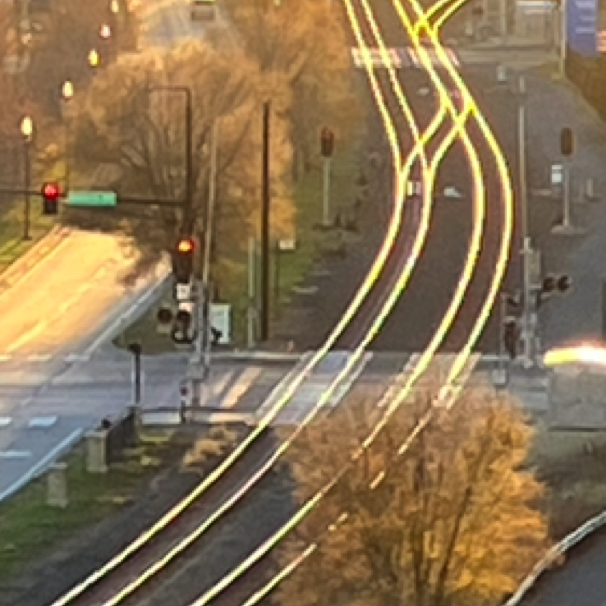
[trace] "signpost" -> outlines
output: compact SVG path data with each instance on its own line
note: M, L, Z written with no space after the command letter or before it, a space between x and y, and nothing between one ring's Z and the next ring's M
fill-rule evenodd
M66 203L67 206L78 207L115 207L117 204L118 197L116 192L108 191L71 191L68 195Z

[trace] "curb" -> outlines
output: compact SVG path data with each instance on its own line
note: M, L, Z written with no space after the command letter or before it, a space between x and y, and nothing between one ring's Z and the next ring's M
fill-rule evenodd
M287 363L298 362L305 354L305 352L298 353L259 351L241 352L233 351L235 352L211 353L211 360L216 361L247 362L262 362Z
M0 293L4 292L12 287L36 265L49 254L64 240L71 234L70 228L55 227L45 236L39 241L24 255L11 264L6 270L0 273Z

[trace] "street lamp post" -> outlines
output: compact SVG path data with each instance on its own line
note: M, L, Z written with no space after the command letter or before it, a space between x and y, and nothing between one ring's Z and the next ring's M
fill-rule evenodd
M184 86L159 85L151 87L151 91L167 92L178 93L184 95L186 103L185 112L185 154L186 176L186 186L182 227L182 235L191 236L194 226L193 177L193 96L191 88Z
M64 188L65 193L69 191L70 171L70 156L69 133L69 117L68 108L70 100L73 98L74 92L73 83L68 80L63 83L61 91L62 97L64 103L63 108L64 136L64 177L65 181Z
M88 55L88 62L91 68L97 68L99 65L100 61L100 57L98 51L95 49L91 49L91 50Z
M33 140L34 132L34 124L31 116L25 116L21 123L21 129L24 139L24 183L25 195L23 240L31 240L30 230L31 210L30 188L31 184L31 157L30 148Z

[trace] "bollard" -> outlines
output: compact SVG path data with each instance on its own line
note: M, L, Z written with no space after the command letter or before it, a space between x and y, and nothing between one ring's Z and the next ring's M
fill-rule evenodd
M67 467L67 463L55 463L49 469L47 477L47 506L54 507L64 508L68 506Z
M108 472L107 462L106 443L108 431L93 431L86 434L86 468L89 473L96 474L101 474Z
M498 84L499 83L506 83L507 81L507 72L506 67L502 65L498 65L497 68L496 75Z

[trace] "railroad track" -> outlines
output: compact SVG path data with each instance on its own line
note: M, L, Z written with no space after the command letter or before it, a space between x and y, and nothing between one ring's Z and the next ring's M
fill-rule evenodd
M199 549L213 551L220 543L223 535L230 529L239 528L242 512L246 511L252 521L260 519L259 511L275 510L275 528L280 528L282 520L277 510L282 511L285 520L295 507L287 504L288 483L281 477L275 486L276 474L266 475L252 486L251 480L272 458L280 447L273 443L269 435L263 435L236 464L228 475L217 481L200 503L186 511L162 533L134 555L124 560L124 565L115 567L112 574L100 578L55 602L53 606L95 604L153 604L158 603L187 604L189 599L184 595L183 570L186 570L198 593L209 581L215 586L216 579L200 583L202 574L197 565L201 557ZM422 207L401 209L409 213L406 223L410 230L398 230L390 245L387 270L380 279L373 284L374 295L367 300L357 321L335 340L345 345L362 342L361 352L364 348L364 340L372 337L381 328L380 319L405 285L411 254L423 245L425 239L421 229L423 221L427 222L432 203L431 186L425 163L416 157L405 168L420 171L426 193ZM221 525L213 527L204 542L195 540L178 552L179 560L167 558L173 545L196 529L243 488L248 498L226 511ZM434 158L447 151L457 132L449 128L439 136L442 125L436 120L436 128L427 148ZM451 377L450 382L464 369L469 353L464 351ZM258 568L250 567L246 576L233 590L246 584L248 578L261 574ZM436 351L430 347L424 361L425 367L419 366L418 377L427 367ZM477 261L481 231L468 257L473 261ZM455 296L454 314L445 314L445 319L451 323L462 300L457 301ZM396 94L390 103L400 105L401 101ZM277 532L263 527L264 536ZM469 276L473 275L473 266L470 262ZM405 134L397 145L404 145ZM260 560L262 567L267 566L266 560ZM171 584L177 579L176 592ZM293 394L300 385L294 385ZM402 188L403 178L397 186ZM401 127L398 132L406 133ZM238 472L239 465L244 471ZM414 132L409 135L414 140Z

